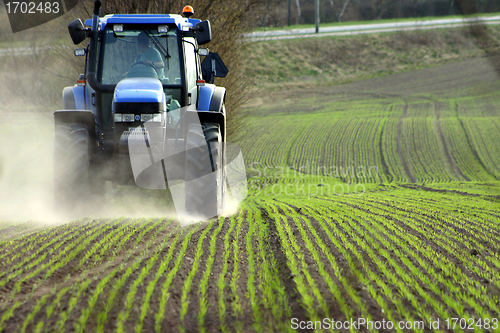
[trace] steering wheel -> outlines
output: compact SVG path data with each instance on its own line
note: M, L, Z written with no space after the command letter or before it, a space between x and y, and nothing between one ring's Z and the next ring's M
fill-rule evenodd
M143 63L145 62L141 61L136 61L138 62L133 63L130 68L132 68L137 65L141 65L151 67L157 72L158 72L157 68L155 67L153 62L152 61L147 65Z
M128 71L126 75L127 78L146 77L154 78L158 79L158 72L156 68L153 63L145 64L144 63L139 61L132 64ZM137 66L140 65L142 66Z

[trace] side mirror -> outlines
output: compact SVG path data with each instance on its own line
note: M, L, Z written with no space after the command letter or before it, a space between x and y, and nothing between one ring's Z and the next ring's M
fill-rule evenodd
M209 21L204 21L197 23L194 30L196 31L196 38L199 46L207 43L211 41L212 40L211 31L211 26Z
M87 31L84 27L83 22L79 19L77 19L73 21L68 25L68 30L71 38L74 44L76 45L84 41L87 37Z
M213 83L215 77L225 77L229 72L227 68L217 53L212 53L210 52L203 61L201 65L202 69L202 75L204 79L207 83Z

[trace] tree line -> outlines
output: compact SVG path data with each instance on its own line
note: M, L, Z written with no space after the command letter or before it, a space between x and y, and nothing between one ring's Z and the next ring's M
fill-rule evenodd
M334 22L353 21L375 20L397 18L416 18L432 16L463 15L459 0L407 0L403 1L399 0L320 0L320 21L324 23ZM283 26L289 24L313 24L315 16L315 0L275 0L271 10L267 14L265 18L261 18L260 26ZM500 1L496 0L470 0L469 2L474 6L475 12L480 13L500 12Z

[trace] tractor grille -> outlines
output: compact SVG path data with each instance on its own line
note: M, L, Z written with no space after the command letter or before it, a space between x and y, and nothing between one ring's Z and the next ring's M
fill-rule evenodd
M130 113L134 114L151 113L156 113L160 112L165 111L163 103L148 103L140 102L142 103L124 102L113 102L113 112L118 113Z

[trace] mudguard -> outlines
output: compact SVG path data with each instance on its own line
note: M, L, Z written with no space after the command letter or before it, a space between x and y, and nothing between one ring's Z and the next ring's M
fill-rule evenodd
M226 141L225 131L226 129L226 118L224 106L224 102L226 89L222 87L218 87L212 84L206 84L199 87L198 98L198 112L188 111L188 117L195 116L196 113L199 118L199 121L203 123L219 123L223 140Z
M211 84L206 84L202 86L199 86L197 104L198 102L197 108L198 110L203 111L209 111L210 109L210 105L213 95L215 91L215 86Z
M209 111L222 112L223 112L223 106L225 98L226 89L222 87L216 87L213 95L211 101Z
M82 110L86 109L85 102L85 95L84 97L85 90L85 86L75 85L71 87L65 87L63 91L63 95L64 107L65 110Z
M226 117L224 112L199 111L187 110L183 118L185 124L209 123L216 123L220 125L221 134L223 142L227 141L226 140Z
M222 106L224 101L226 89L222 87L218 87L212 84L206 84L199 87L198 98L198 111L207 111L222 112Z

